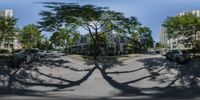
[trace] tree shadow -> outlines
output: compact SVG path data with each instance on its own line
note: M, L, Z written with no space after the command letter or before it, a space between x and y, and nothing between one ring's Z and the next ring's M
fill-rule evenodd
M116 95L117 96L148 96L152 99L170 98L177 99L181 99L194 98L200 96L199 94L200 90L199 85L200 68L199 67L200 63L199 59L194 59L191 61L187 63L181 65L176 63L172 61L167 60L161 57L159 58L148 58L137 60L144 64L144 68L140 68L133 70L128 71L124 71L106 72L106 68L111 68L109 64L104 63L103 65L96 63L95 66L100 70L103 77L110 85L117 89L121 90L121 93ZM136 72L142 70L142 69L146 69L149 73L150 75L140 77L140 78L121 83L115 80L111 77L110 78L109 74L122 74ZM170 83L164 87L157 86L155 87L143 88L135 87L128 84L130 84L143 80L148 78L152 81L159 81L160 84L165 83ZM179 80L179 84L174 84ZM153 92L148 92L150 91L155 91ZM163 76L162 77L162 78L159 77ZM171 76L168 75L170 74Z
M43 60L38 63L40 66L44 65L49 66L53 66L51 67L55 66L53 67L60 67L65 65L63 64L69 63L71 62L66 60L60 59L56 60L52 59L45 59ZM33 64L32 63L32 65L33 65Z
M114 68L118 65L124 65L123 62L116 59L103 59L95 61L89 61L91 60L86 61L86 64L91 65L95 65L93 68L80 70L71 66L64 65L71 62L62 60L61 59L57 60L50 60L46 61L51 63L40 63L42 64L57 67L61 67L65 69L68 69L75 72L87 72L83 77L77 80L70 80L41 72L35 65L25 66L28 68L22 68L18 70L9 69L9 68L5 66L0 69L0 76L6 79L4 81L0 80L0 88L4 92L0 92L0 96L6 94L6 95L13 94L25 96L25 95L36 96L45 96L47 91L43 91L31 90L27 89L27 87L37 86L48 87L55 87L49 91L62 91L62 89L70 88L71 87L78 86L87 80L97 68L100 71L103 77L111 86L121 91L122 92L114 96L121 96L125 97L132 96L148 96L152 99L171 98L185 99L186 98L193 98L199 96L200 89L199 86L200 69L199 67L200 63L199 59L194 59L190 62L181 65L165 59L161 57L157 58L148 58L136 60L143 63L144 67L132 70L107 72L106 70L109 69ZM149 75L138 77L140 78L132 80L128 80L125 82L119 82L110 76L108 75L119 74L124 74L133 73L146 69L149 73ZM158 82L162 84L168 83L165 87L161 87L157 86L153 87L141 88L130 84L141 81L146 79L150 79L152 81ZM31 72L34 72L48 78L60 81L56 83L49 82L43 79L39 79L39 78L32 75L31 76ZM150 91L157 91L155 92L148 92ZM3 83L6 81L7 83ZM177 82L179 83L177 86ZM162 76L162 78L159 77Z
M80 85L82 83L88 79L96 68L96 67L91 68L82 70L83 69L79 69L65 65L65 64L70 63L69 61L61 59L56 60L45 58L41 61L37 62L33 62L24 66L20 67L22 68L13 69L9 67L7 63L6 63L2 66L0 66L1 67L0 72L0 79L1 77L0 84L0 89L4 90L0 92L0 95L12 95L12 94L16 95L20 95L27 96L25 95L34 96L42 96L46 95L46 92L51 91L59 91L62 89ZM50 75L40 71L38 68L39 66L43 66L42 65L48 66L61 67L65 69L68 69L75 72L87 72L83 77L77 80L70 80L59 77L53 76L52 74ZM30 87L34 87L32 86L51 87L55 87L51 90L45 91L44 90L42 91L30 89L27 88ZM47 77L50 79L54 80L58 80L60 82L55 82L53 83L48 81L44 79L40 79L39 77L33 75L32 73L36 73L42 76ZM40 93L39 94L39 95L36 94Z
M149 58L137 60L141 62L142 62L149 73L154 72L160 69L164 68L164 71L162 71L168 74L169 75L163 75L162 78L159 78L159 75L156 75L153 81L158 81L160 84L167 83L169 84L164 87L150 88L149 89L160 91L160 93L158 94L150 94L153 96L158 97L162 97L185 98L192 98L196 96L199 96L200 88L199 89L200 83L199 85L200 79L200 60L198 59L192 58L190 61L183 64L177 64L176 62L168 60L162 57L158 57L160 58Z

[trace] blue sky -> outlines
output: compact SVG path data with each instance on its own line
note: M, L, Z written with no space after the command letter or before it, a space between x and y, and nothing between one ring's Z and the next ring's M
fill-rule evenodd
M44 9L41 4L37 4L33 2L50 1L60 1L69 3L90 4L101 6L105 6L110 8L112 10L123 12L127 17L131 16L135 16L142 24L151 28L154 40L159 42L159 37L158 33L162 24L162 23L166 17L171 16L173 16L179 13L184 11L188 11L200 9L200 0L0 0L0 9L13 9L14 13L14 17L18 18L18 23L16 24L20 27L23 27L24 25L31 24L36 24L40 19L42 17L37 14L43 9ZM47 36L51 34L46 32Z

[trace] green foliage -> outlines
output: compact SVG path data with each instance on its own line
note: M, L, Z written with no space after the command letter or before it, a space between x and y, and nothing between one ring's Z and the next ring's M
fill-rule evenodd
M17 19L16 19L12 17L4 17L0 16L0 42L1 42L5 41L9 43L12 42L13 39L16 34L17 29L16 31L16 25Z
M138 29L138 33L139 41L141 45L142 46L143 46L146 51L148 48L152 48L154 44L154 41L152 37L150 28L148 27L139 27Z
M0 49L0 54L8 54L10 51L6 49Z
M200 18L195 15L191 14L193 13L189 13L181 16L169 17L164 21L163 26L167 29L167 33L169 38L179 38L179 40L181 36L187 37L187 39L182 43L187 44L191 44L191 42L193 46L195 46L194 41L196 41L197 38L196 37L197 33L200 29Z
M79 39L80 39L80 34L76 31L72 29L71 30L69 29L64 29L62 28L58 30L59 31L54 32L52 36L50 38L51 43L56 47L66 47L71 45L76 41Z
M42 37L41 32L40 32L38 27L37 26L33 24L29 24L29 25L24 26L22 30L20 35L20 39L23 44L25 47L26 48L34 48L32 47L37 48L38 48L38 43L40 43L42 39Z
M124 17L122 13L111 11L104 7L99 7L92 5L83 5L73 4L69 4L61 3L63 4L53 3L44 3L45 5L45 7L49 8L49 11L43 11L39 14L42 16L42 21L40 22L39 23L43 30L50 31L57 31L60 27L64 27L77 26L78 28L81 27L87 31L92 39L94 45L93 48L95 53L94 54L94 59L96 59L96 55L98 44L98 40L102 40L100 39L98 39L101 35L106 34L112 30L117 30L119 24Z
M6 36L8 34L14 34L15 31L16 33L16 25L17 19L16 19L12 17L1 17L0 15L0 32L1 36Z
M194 50L196 52L200 53L200 40L198 40L193 43L194 45L193 51Z
M44 6L48 9L46 10L41 12L40 15L42 16L42 20L39 22L40 26L43 30L48 31L54 32L53 36L51 36L55 38L50 40L57 45L59 45L63 43L62 39L58 40L62 42L58 42L57 38L55 37L63 38L58 36L56 36L60 33L56 33L61 29L59 28L78 30L76 29L82 28L86 30L90 36L93 43L90 44L92 44L92 48L94 52L94 59L96 59L96 57L98 50L97 50L100 45L99 43L106 40L105 36L113 30L121 34L125 34L129 33L132 37L132 40L142 41L141 45L142 43L146 48L154 46L153 45L153 40L152 38L150 29L145 27L141 27L141 25L137 20L135 17L125 18L123 14L124 13L117 12L110 10L106 7L100 7L93 5L89 5L69 4L65 3L49 2L43 2ZM73 42L72 38L67 39L67 40L69 44ZM142 28L145 31L141 31ZM74 35L73 33L73 35L69 35L70 37Z
M160 42L157 42L155 45L156 50L157 49L160 49L165 48L165 45Z

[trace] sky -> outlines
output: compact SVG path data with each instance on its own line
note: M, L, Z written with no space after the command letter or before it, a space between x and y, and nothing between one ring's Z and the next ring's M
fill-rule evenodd
M120 12L124 13L125 17L135 16L142 25L150 27L152 31L152 35L155 41L159 41L159 32L163 22L167 17L173 16L185 11L198 10L200 10L200 0L0 0L0 8L1 10L6 9L12 9L14 13L14 17L18 19L18 21L17 26L21 28L26 25L29 24L37 24L38 21L40 21L41 17L39 14L41 11L45 9L41 4L35 2L48 1L62 2L69 3L77 3L82 5L83 4L90 4L105 7L109 7L109 9ZM51 33L44 32L48 36L52 35L51 34Z

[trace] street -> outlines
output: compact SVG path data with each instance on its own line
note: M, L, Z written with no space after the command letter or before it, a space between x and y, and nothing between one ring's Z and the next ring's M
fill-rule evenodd
M114 64L106 63L93 63L88 60L83 61L72 58L69 56L65 56L62 54L52 53L38 62L34 62L22 68L14 74L4 75L7 77L3 77L4 74L2 73L3 69L1 69L1 78L6 78L0 82L1 90L1 95L0 99L14 99L12 100L22 99L26 100L31 99L49 99L47 100L56 99L62 99L64 100L69 99L76 100L78 99L83 100L94 99L99 100L103 99L107 100L119 100L123 99L127 100L140 99L152 99L152 100L165 98L166 99L199 99L199 88L198 90L199 82L199 60L180 65L172 61L167 60L160 55L138 54L130 59L117 62L117 60ZM11 86L11 90L6 90L8 84L12 84ZM11 83L8 82L12 79Z

